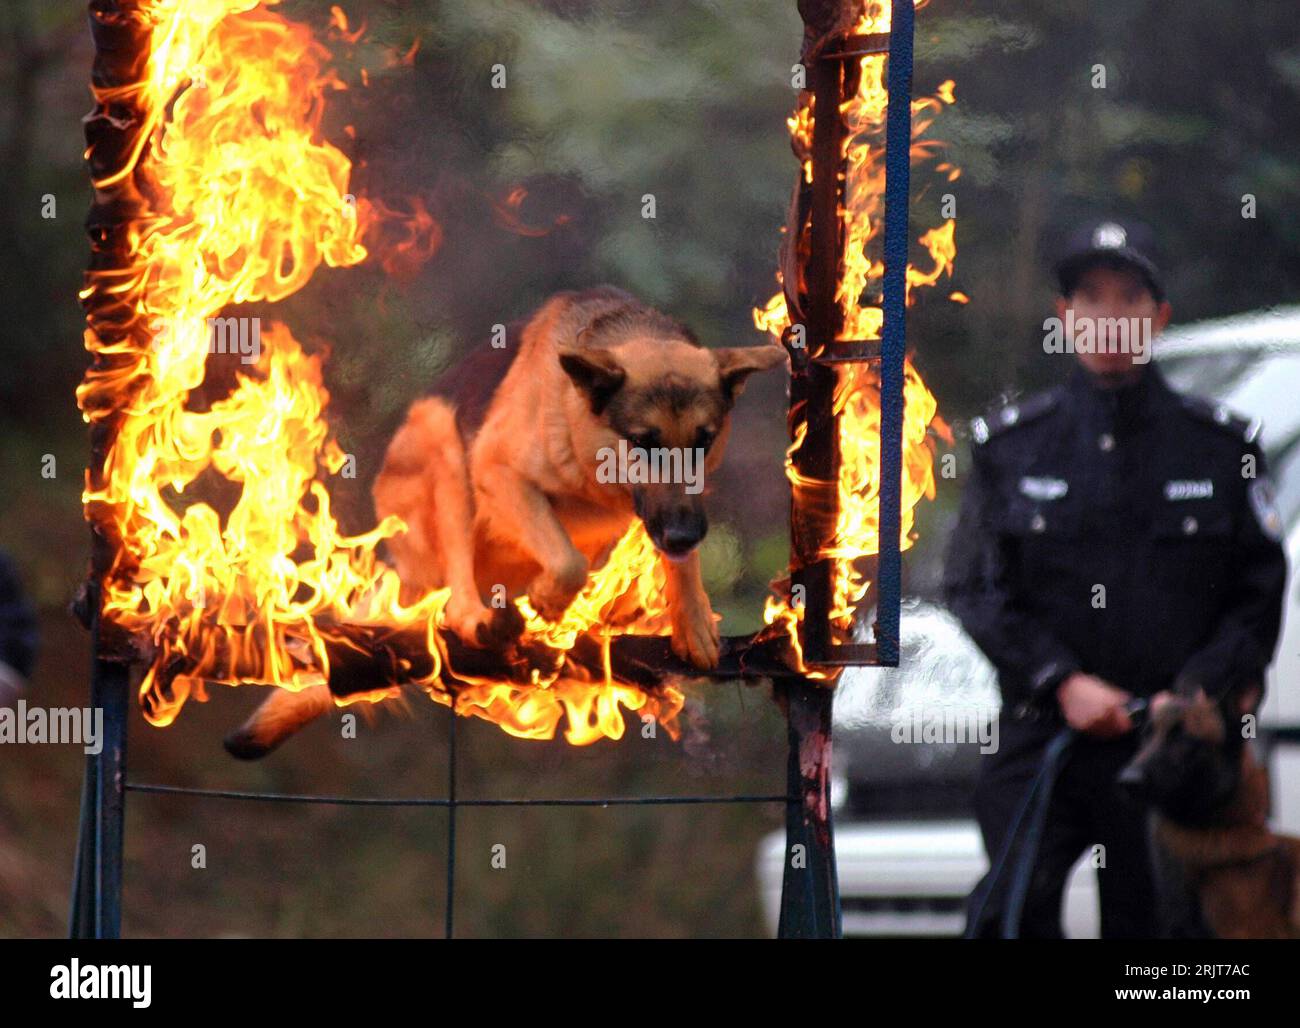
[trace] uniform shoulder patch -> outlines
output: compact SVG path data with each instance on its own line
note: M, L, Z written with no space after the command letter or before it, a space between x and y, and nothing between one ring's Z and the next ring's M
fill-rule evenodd
M971 420L970 425L972 438L976 444L982 445L995 436L1013 428L1033 422L1056 408L1060 400L1061 392L1060 388L1034 394L1018 402L1005 404Z
M1282 516L1277 502L1275 489L1270 479L1263 477L1254 481L1248 489L1248 496L1253 513L1262 532L1271 541L1278 542L1282 540L1284 530Z
M1179 394L1179 398L1184 409L1198 420L1215 425L1224 431L1247 443L1253 443L1257 440L1262 424L1260 420L1243 417L1224 405L1203 397L1186 394Z

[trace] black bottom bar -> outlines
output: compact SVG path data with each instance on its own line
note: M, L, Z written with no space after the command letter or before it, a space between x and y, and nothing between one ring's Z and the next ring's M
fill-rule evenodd
M831 718L834 689L803 680L783 684L789 730L788 792L792 798L787 805L787 841L778 934L780 938L841 938L842 928L830 800Z

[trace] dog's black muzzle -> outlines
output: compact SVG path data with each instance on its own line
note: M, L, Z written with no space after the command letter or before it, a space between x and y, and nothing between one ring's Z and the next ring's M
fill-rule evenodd
M700 508L680 504L646 511L642 497L634 494L634 504L655 547L671 559L685 558L706 536L708 527L707 516Z

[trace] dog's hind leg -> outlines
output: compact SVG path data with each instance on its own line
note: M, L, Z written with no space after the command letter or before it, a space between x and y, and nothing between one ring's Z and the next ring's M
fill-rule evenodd
M230 733L224 741L225 748L233 756L240 759L251 760L265 756L306 725L335 707L328 686L318 685L297 691L276 687L244 724Z
M408 596L447 585L451 592L444 614L445 624L468 644L490 645L523 627L511 619L514 607L495 611L483 603L475 580L473 538L474 505L465 450L451 405L439 398L429 398L413 404L405 424L393 439L373 489L377 515L381 518L394 513L408 525L407 532L388 540L388 547Z

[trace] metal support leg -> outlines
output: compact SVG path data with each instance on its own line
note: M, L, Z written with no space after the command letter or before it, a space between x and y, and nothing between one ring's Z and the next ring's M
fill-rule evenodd
M87 755L73 887L69 934L74 939L120 937L126 743L129 688L129 666L94 657L92 667L91 705L103 710L103 740L99 754ZM98 649L97 625L92 637L96 653Z
M792 798L787 804L787 842L778 935L782 938L840 938L842 931L830 798L832 688L803 679L785 685L789 742L788 793Z

